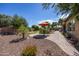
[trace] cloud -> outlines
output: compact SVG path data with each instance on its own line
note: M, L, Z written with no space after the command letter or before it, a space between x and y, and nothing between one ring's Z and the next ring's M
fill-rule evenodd
M49 20L42 20L37 23L39 24L45 22L50 22L48 23L52 24L52 22L58 22L51 19L47 19Z
M53 23L52 22L54 21L50 20L42 20L37 23L39 24L45 22Z

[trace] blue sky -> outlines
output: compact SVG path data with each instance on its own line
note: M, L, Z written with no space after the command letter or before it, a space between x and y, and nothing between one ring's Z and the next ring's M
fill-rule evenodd
M4 14L12 16L16 14L25 18L26 18L27 22L28 22L29 26L36 24L38 24L40 21L47 20L57 21L59 17L56 13L56 10L53 8L52 10L51 8L48 10L43 9L42 4L36 3L24 3L26 4L22 3L18 3L14 4L12 3L8 3L6 4L5 2L4 4L0 4L0 14Z

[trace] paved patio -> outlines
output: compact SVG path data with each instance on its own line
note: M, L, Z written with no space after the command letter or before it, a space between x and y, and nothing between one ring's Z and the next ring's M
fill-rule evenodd
M55 31L54 33L49 35L49 37L47 37L47 39L52 41L56 43L64 52L71 56L79 55L79 53L67 40L59 31Z

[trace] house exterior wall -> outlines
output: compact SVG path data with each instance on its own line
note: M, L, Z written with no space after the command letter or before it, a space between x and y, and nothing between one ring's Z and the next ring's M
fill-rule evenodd
M71 33L79 42L79 21L77 20L75 20L75 21L74 25L75 23L74 30L69 31L67 32ZM68 30L68 25L70 21L69 19L66 23L66 29Z
M66 22L66 30L69 31L75 31L75 20L73 19Z
M74 33L75 37L77 37L79 41L79 21L76 21L75 25L75 29Z
M0 34L16 34L16 29L9 27L4 27L0 28Z

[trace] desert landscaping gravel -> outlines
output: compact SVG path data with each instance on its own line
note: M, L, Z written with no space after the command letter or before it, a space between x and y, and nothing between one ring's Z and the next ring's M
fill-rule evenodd
M24 48L29 45L35 45L37 47L38 53L37 51L37 56L45 56L46 55L46 51L48 51L52 54L50 55L57 56L66 56L69 54L66 54L66 53L61 50L63 49L61 49L53 42L49 40L45 39L36 39L32 38L21 41L13 43L10 43L11 41L17 39L15 38L20 38L18 36L14 35L7 35L3 36L0 36L0 56L20 56L23 49Z

